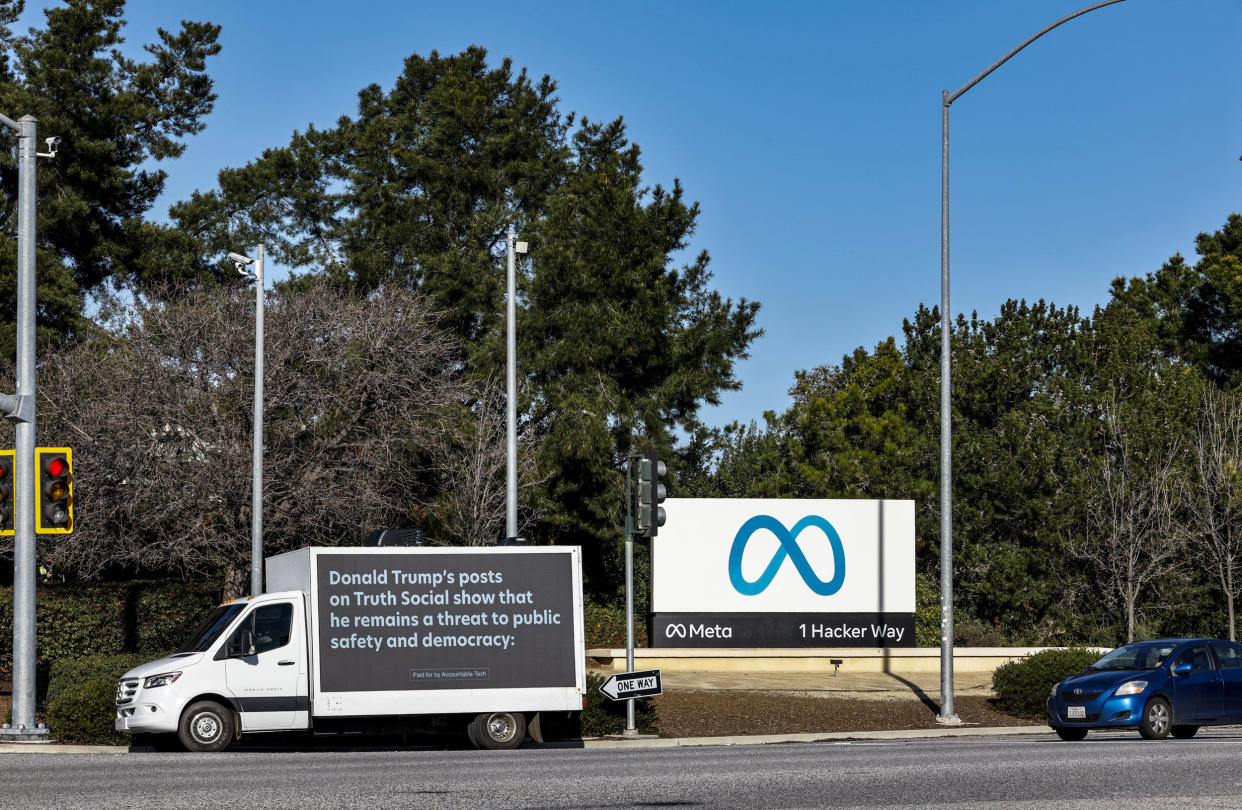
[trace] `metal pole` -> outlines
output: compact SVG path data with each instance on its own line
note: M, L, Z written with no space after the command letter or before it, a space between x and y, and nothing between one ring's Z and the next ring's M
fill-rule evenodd
M510 224L507 234L508 263L507 268L507 359L506 382L507 418L507 480L506 537L517 536L517 461L516 416L517 397L516 386L516 289L515 228Z
M953 93L942 91L941 308L941 544L941 711L937 718L938 723L949 725L960 724L960 719L954 714L953 697L953 627L951 436L951 365L949 289L949 108L954 101L1034 41L1066 22L1089 12L1125 0L1105 0L1059 19L1025 40Z
M19 120L18 239L17 366L17 398L31 405L23 409L25 417L15 424L14 515L14 593L12 699L12 725L1 733L10 738L28 738L48 734L45 726L35 723L36 671L36 561L34 457L36 422L33 404L36 392L35 352L36 286L35 243L36 211L36 119L28 114ZM3 123L12 127L13 122L6 118Z
M627 530L625 540L626 615L626 639L627 649L626 662L627 672L634 672L634 645L633 576L633 534ZM635 699L631 698L626 701L626 725L624 735L629 736L636 736L635 711Z
M262 514L263 500L263 420L264 364L264 274L265 248L261 243L257 248L255 263L256 306L255 373L253 413L254 431L253 441L252 498L251 589L251 596L259 596L263 591L262 579L263 565Z
M954 711L953 656L953 579L951 454L951 343L949 244L949 103L947 90L944 94L942 119L941 272L941 434L940 438L941 452L941 532L941 703L937 722L944 725L957 725L961 722Z

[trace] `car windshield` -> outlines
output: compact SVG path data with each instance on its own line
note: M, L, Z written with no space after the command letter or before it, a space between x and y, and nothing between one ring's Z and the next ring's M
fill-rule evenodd
M1087 668L1092 671L1127 670L1153 670L1159 667L1175 648L1175 644L1150 642L1127 645L1113 650Z
M220 605L210 614L206 618L186 640L177 653L205 652L210 647L223 631L244 608L245 603Z

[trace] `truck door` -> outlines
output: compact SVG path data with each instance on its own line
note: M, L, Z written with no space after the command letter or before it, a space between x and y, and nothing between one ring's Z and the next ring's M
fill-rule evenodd
M241 716L242 731L273 731L305 728L308 724L307 660L302 610L300 602L289 601L260 605L244 618L222 650L241 648L241 654L225 660L226 683Z

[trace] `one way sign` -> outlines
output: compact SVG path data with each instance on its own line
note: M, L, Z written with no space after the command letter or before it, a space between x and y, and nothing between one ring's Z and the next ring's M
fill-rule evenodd
M615 701L658 695L662 694L661 673L659 669L652 670L612 674L600 687L600 691L609 698Z

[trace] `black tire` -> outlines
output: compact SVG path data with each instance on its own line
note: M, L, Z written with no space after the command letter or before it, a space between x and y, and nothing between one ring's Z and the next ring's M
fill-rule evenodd
M1198 725L1175 725L1171 727L1171 733L1174 738L1181 739L1189 739L1194 737L1199 729Z
M1143 711L1142 722L1139 728L1140 735L1145 739L1152 740L1164 739L1171 732L1173 715L1170 705L1164 698L1156 697L1149 701Z
M178 739L187 750L193 752L222 752L232 741L235 729L233 711L212 700L202 700L192 704L183 712L178 729Z
M1059 738L1066 741L1080 741L1086 738L1088 731L1086 728L1065 727L1056 727L1054 730Z
M472 741L479 748L490 750L507 750L516 748L524 741L526 734L526 722L524 714L509 712L494 712L477 715L469 725L469 734Z

